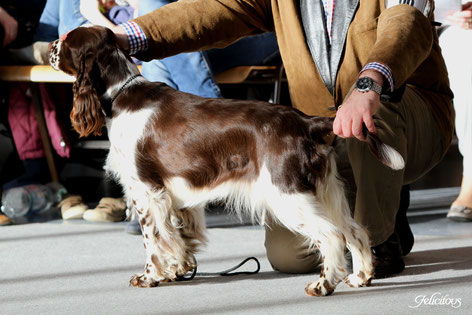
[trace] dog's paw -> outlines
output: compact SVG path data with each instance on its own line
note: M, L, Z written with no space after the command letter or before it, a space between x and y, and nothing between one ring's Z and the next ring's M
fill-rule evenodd
M186 263L180 264L175 264L167 266L166 270L163 271L162 275L165 280L161 280L161 282L171 282L179 279L184 277L195 270L197 266L195 263L187 262Z
M372 276L366 276L361 270L358 275L351 274L347 276L344 280L345 283L349 286L354 288L361 287L365 287L370 285L371 284Z
M311 283L306 286L305 291L307 295L312 296L326 296L330 295L334 292L335 286L332 285L328 280L324 278L320 278L319 280Z
M154 287L158 286L159 283L160 282L150 277L143 274L140 275L136 274L131 277L130 281L130 285L134 287L138 287L147 288Z

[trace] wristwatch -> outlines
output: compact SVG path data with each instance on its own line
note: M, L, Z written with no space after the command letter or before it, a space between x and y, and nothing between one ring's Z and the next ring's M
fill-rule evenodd
M365 76L367 77L362 77L358 79L356 83L356 87L359 92L364 93L372 90L373 91L380 95L382 94L382 87L369 77Z

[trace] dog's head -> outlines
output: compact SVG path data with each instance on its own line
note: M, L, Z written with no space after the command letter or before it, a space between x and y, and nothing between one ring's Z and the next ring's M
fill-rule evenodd
M73 91L74 95L73 106L70 116L74 128L81 136L87 136L91 134L97 135L101 134L101 129L105 123L105 115L100 101L100 97L106 90L106 84L103 77L103 73L106 66L110 66L110 60L119 48L117 44L115 35L112 31L104 27L92 26L94 27L80 27L70 32L54 42L50 45L49 60L54 69L62 71L76 77L76 80L73 85Z

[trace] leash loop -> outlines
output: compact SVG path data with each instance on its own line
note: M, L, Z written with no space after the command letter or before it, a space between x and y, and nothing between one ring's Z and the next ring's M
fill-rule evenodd
M256 257L248 257L235 266L225 270L218 272L197 272L197 267L194 268L189 276L182 276L178 277L175 281L181 282L182 281L189 281L195 278L195 276L227 276L242 275L255 274L260 271L260 263ZM256 264L256 269L253 271L244 271L232 272L241 267L249 261L254 260ZM194 260L196 264L195 256Z

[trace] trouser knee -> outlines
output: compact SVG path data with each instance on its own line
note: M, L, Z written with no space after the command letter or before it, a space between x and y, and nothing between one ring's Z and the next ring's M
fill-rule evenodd
M272 224L266 228L265 246L268 259L273 269L285 273L309 273L319 271L321 263L321 258L318 250L310 250L304 238L291 232L287 229L277 224Z

